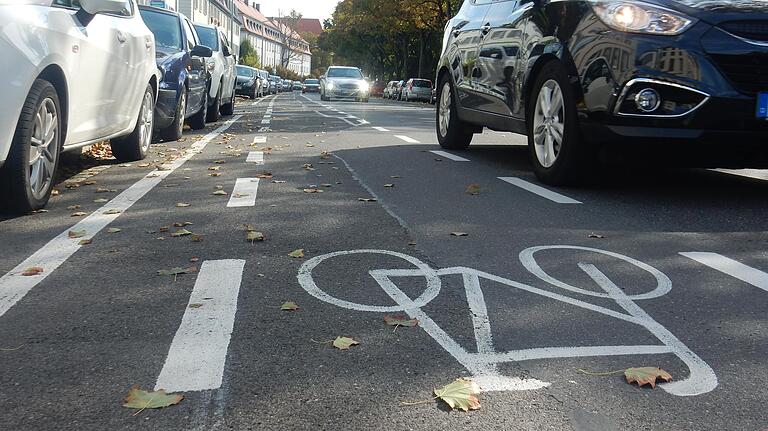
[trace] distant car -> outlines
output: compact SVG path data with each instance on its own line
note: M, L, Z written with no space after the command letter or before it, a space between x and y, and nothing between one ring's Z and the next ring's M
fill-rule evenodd
M74 150L98 141L111 140L113 156L122 161L144 159L150 146L154 121L153 113L158 85L158 73L155 61L154 37L137 13L135 0L116 1L96 0L83 1L57 0L53 1L0 2L0 69L4 77L0 82L0 209L26 213L46 206L52 190L61 152Z
M164 140L177 140L181 138L185 120L195 131L204 128L206 123L208 100L208 91L210 78L207 59L213 55L211 48L201 45L198 37L190 21L182 14L165 9L139 5L140 14L149 29L154 33L156 41L156 57L157 67L161 72L160 88L155 113L155 126Z
M293 81L287 79L283 79L282 83L283 87L283 91L289 92L293 90Z
M235 72L235 59L231 51L230 43L222 30L210 25L193 24L196 32L200 39L200 44L211 48L213 54L208 64L208 72L211 76L209 92L209 103L206 120L210 122L218 121L221 115L232 115L234 110L236 73Z
M386 84L384 82L380 81L376 81L370 85L370 95L373 96L381 97L383 93L384 88Z
M275 94L280 93L283 91L282 80L283 79L276 75L270 75L270 80L275 84L275 88L274 92Z
M394 91L394 89L398 81L392 81L388 82L383 91L382 96L384 98L391 99Z
M396 83L394 88L392 94L391 98L395 100L402 100L402 91L406 81L402 80L401 80Z
M404 86L402 99L406 101L416 100L417 101L430 101L432 94L432 83L430 80L413 78L408 80L408 81Z
M267 71L259 69L255 69L258 76L261 87L259 92L257 92L257 97L261 97L270 93L269 75Z
M319 80L317 79L305 79L303 84L302 93L319 92Z
M257 98L260 93L260 88L261 82L256 69L248 66L238 65L236 68L236 85L235 90L236 94L248 96L252 99Z
M369 86L368 82L364 80L363 75L360 69L356 67L330 66L320 80L320 88L321 100L327 101L333 98L353 98L358 101L368 102L369 98Z
M302 81L293 81L293 90L303 90L303 84L300 82Z

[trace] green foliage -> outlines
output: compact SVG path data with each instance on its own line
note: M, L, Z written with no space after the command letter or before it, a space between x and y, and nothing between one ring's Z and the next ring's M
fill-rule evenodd
M259 58L258 54L249 41L247 39L242 41L240 48L240 58L239 62L240 64L256 68L260 68L261 67Z

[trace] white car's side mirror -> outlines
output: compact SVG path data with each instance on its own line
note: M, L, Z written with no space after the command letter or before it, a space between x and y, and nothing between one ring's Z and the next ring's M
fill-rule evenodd
M111 14L126 15L130 13L130 3L125 0L80 0L81 9L90 15L103 14Z

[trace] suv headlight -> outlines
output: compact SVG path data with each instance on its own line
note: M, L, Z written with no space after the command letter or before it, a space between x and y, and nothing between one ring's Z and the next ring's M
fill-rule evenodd
M369 90L370 86L368 82L364 81L363 81L358 85L358 89L364 92L366 92Z
M659 6L637 1L626 1L597 0L592 2L592 8L601 20L612 29L625 32L665 35L677 35L685 31L697 21L693 18L688 17L680 13Z
M327 81L326 84L326 89L328 90L332 90L334 87L334 85L332 81Z

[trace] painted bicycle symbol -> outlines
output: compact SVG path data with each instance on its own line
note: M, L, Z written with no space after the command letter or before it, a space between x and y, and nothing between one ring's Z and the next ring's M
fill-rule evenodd
M442 347L467 369L484 391L527 390L542 388L551 384L536 379L502 376L496 368L501 363L540 359L631 355L674 354L690 369L686 379L658 385L667 392L679 396L694 396L712 391L719 383L711 367L668 330L645 312L635 301L661 297L671 290L673 284L667 276L652 266L621 254L589 247L554 245L527 248L520 253L519 258L524 267L539 279L555 287L585 296L612 299L625 313L555 292L539 288L467 267L455 267L436 269L411 256L393 251L366 249L333 252L312 258L302 265L297 276L299 283L309 294L325 302L352 310L376 312L404 312L419 321L419 325ZM654 336L662 344L636 345L556 346L498 352L494 347L490 322L480 280L491 281L640 326ZM370 305L351 302L337 298L320 289L313 278L312 271L324 261L337 257L361 254L385 255L399 258L411 264L409 268L370 270L369 274L396 304L392 306ZM618 258L650 274L655 278L656 286L650 292L628 295L593 264L581 263L577 264L603 291L593 291L570 285L549 275L536 263L535 254L544 250L568 250L592 252ZM470 352L458 343L421 309L440 294L441 276L462 275L468 306L471 311L477 352ZM400 277L423 277L426 281L426 289L414 300L401 290L393 280Z

